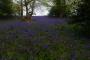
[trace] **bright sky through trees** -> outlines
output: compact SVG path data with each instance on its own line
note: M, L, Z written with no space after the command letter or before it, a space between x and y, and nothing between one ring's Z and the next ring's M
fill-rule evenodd
M34 11L35 13L34 12L33 16L44 16L48 15L50 7L48 10L47 7L43 6L44 5L40 5L36 7ZM24 11L23 15L25 15L27 13ZM12 1L17 2L15 0ZM18 1L19 0L17 0L17 1Z

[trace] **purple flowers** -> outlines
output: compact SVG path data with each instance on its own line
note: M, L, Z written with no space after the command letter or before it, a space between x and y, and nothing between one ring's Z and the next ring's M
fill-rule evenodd
M49 48L48 44L46 44L42 47L46 49Z

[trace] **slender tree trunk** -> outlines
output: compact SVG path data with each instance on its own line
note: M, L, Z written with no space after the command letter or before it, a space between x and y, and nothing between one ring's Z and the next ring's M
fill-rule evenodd
M31 15L33 15L34 10L35 6L35 0L33 0L32 7L32 11Z
M28 6L26 4L26 16L28 16Z
M23 16L23 0L21 0L21 19Z
M60 18L63 18L65 14L65 10L66 0L61 0L60 2L61 6L60 9L61 7L60 14Z
M26 16L28 16L28 5L27 0L24 0L25 4L26 12Z
M32 6L31 9L31 13L29 14L30 18L30 22L32 20L32 16L34 11L35 5L35 1L37 0L33 0Z

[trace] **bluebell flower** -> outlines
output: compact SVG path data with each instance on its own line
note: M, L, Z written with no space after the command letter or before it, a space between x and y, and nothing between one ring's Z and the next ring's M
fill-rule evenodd
M86 45L85 48L90 49L90 45Z
M48 45L44 45L43 48L48 48L49 46Z

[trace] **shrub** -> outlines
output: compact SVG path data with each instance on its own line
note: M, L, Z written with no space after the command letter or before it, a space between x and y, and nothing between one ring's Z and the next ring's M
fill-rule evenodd
M82 28L80 32L83 33L81 34L87 37L89 37L90 33L89 29L90 31L89 25L90 27L90 1L88 0L81 0L81 3L78 5L77 14L73 16L73 21L72 19L71 23L79 24Z

